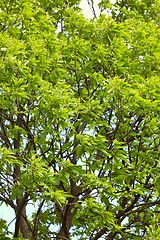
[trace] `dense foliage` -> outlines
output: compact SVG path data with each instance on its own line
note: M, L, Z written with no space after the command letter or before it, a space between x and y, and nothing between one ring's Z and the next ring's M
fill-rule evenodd
M160 52L159 1L137 0L118 1L114 4L102 0L99 5L101 10L108 9L109 16L103 14L90 20L85 19L79 7L79 0L60 1L30 0L0 0L0 155L0 201L15 211L15 227L14 232L9 234L5 221L1 218L0 225L0 239L46 239L79 239L83 240L112 239L148 239L152 233L153 219L157 219L160 211L160 104ZM27 214L31 211L30 204L35 204L31 217ZM94 9L93 1L89 1Z

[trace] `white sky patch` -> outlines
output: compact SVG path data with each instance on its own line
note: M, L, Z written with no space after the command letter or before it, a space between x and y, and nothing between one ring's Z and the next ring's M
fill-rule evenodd
M93 18L94 16L93 12L91 8L88 3L88 0L82 0L81 0L80 7L82 10L85 17L89 19ZM96 15L96 17L99 17L100 13L101 13L99 8L98 5L101 1L102 0L94 0L94 8ZM102 12L102 13L107 15L108 17L109 13L109 10L106 10ZM115 4L116 0L110 0L110 3ZM92 0L89 0L90 1Z
M92 18L94 17L92 16L94 16L92 11L89 5L87 0L82 0L80 4L80 7L83 11L84 16L89 19ZM94 3L94 8L97 16L98 15L100 14L100 9L99 11L98 5L100 2L100 0L95 0Z
M0 207L0 219L3 219L7 221L8 226L8 230L12 232L14 231L15 219L15 214L14 210L10 207L6 206L6 205L4 202Z

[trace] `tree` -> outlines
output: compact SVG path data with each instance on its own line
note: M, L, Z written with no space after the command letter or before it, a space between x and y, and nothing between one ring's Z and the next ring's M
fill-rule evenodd
M60 1L24 0L0 1L1 32L0 37L0 137L0 172L1 176L0 185L0 201L15 211L15 231L10 235L15 239L87 239L91 240L104 239L144 239L155 215L155 219L159 213L160 203L160 166L159 162L160 142L160 79L159 75L160 65L160 45L159 38L160 34L158 8L159 1L129 1L118 1L114 4L103 1L99 4L101 11L108 7L111 16L101 15L90 20L85 19L78 6L80 1L76 0ZM5 222L1 220L0 224L2 229L0 233L3 239L7 239L8 234ZM28 217L30 203L36 205L31 218Z
M152 222L152 223L147 229L147 234L145 239L148 240L155 239L153 240L158 240L160 236L160 231L159 220L158 216L154 216Z

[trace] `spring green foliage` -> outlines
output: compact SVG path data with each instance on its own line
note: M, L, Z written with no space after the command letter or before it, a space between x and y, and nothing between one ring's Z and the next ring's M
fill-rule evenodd
M151 226L147 227L147 234L145 240L159 240L160 236L160 226L159 222L160 224L159 217L155 215L154 215L150 225Z
M102 14L98 17L90 20L85 19L80 10L78 0L59 1L29 0L0 0L0 159L0 201L15 211L15 231L9 235L15 239L79 239L83 240L112 239L131 239L140 240L148 236L154 239L152 232L153 228L152 219L160 212L160 73L160 43L159 10L160 4L158 0L153 1L143 0L116 1L115 5L103 0L99 4L100 10L109 9L109 16ZM7 239L8 234L5 222L0 220L0 239ZM28 217L30 203L35 203L35 208L31 218Z

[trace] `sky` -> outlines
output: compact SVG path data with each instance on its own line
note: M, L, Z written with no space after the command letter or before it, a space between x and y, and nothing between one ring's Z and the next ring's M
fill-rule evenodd
M81 0L80 6L83 11L84 16L89 19L93 17L93 14L91 9L88 4L88 0ZM102 1L100 0L94 0L94 7L96 14L97 18L100 14L100 11L98 7L98 4ZM117 0L110 0L110 1L113 5L116 1ZM105 12L108 16L108 13L106 9L103 13L105 14Z
M15 219L14 221L15 215L13 209L12 209L4 204L3 203L0 207L0 219L5 219L9 225L9 231L14 231ZM82 10L85 17L89 19L93 17L93 15L92 11L89 6L87 2L87 0L81 0L80 7ZM101 0L94 0L94 7L96 14L97 18L99 16L100 12L99 7L98 9L98 5L100 1ZM30 213L36 208L32 205L30 205L28 211L29 209ZM110 1L113 3L116 1L114 0ZM105 13L107 14L107 12L102 12Z
M91 18L93 17L93 14L88 4L87 0L81 0L80 6L83 11L83 13L85 17L90 19ZM94 0L94 6L96 14L99 15L100 12L98 8L98 3L99 5L100 0L96 0L95 2Z

